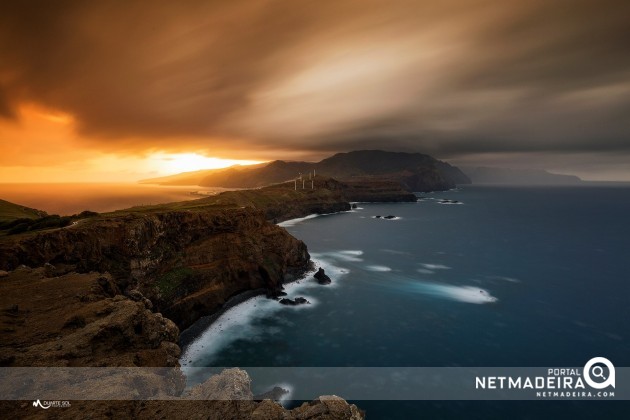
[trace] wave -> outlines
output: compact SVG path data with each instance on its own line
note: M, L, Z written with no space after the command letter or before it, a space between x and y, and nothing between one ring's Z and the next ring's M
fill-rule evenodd
M419 264L422 265L425 269L430 270L444 270L451 269L451 267L444 265L440 264L424 263Z
M389 267L380 265L369 265L364 268L370 271L383 272L388 272L393 270Z
M363 255L363 251L359 250L341 250L339 251L335 251L322 253L312 254L317 256L317 258L327 260L325 259L332 260L350 262L361 262L364 260L358 256Z
M326 272L334 281L329 285L322 286L312 279L312 272L301 279L284 285L284 290L290 299L300 296L305 298L311 303L293 306L283 305L277 301L262 295L253 297L229 309L219 316L208 328L189 344L180 358L180 363L185 374L187 374L186 367L196 366L200 362L205 366L210 365L212 360L221 350L235 341L241 339L255 342L260 341L264 335L275 334L279 331L277 326L262 326L255 322L260 319L264 319L275 313L282 311L308 310L318 306L319 300L303 292L316 287L333 287L340 276L346 273L341 268L335 267L323 261L314 260L315 265L325 268Z
M307 220L315 218L319 216L319 214L312 214L301 218L297 218L284 221L280 223L278 223L278 226L283 227L290 227L294 226L299 223L304 221Z
M417 286L420 292L431 295L467 303L479 304L492 303L497 302L499 299L491 295L487 290L471 286L458 286L427 283L423 283Z
M349 255L363 255L364 252L361 250L340 250L342 251L338 251L338 253Z
M334 261L334 255L331 259L331 255L328 253L311 253L311 258L314 262L316 267L320 267L324 269L326 273L333 279L333 284L326 286L329 287L335 284L334 280L342 276L347 274L351 271L347 268L339 266L337 261Z

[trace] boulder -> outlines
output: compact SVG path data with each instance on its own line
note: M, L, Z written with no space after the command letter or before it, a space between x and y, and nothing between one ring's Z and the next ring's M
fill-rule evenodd
M326 275L324 269L320 267L316 273L315 273L314 277L318 282L318 283L323 285L330 284L332 281L329 276Z
M289 391L285 389L278 386L275 386L274 388L266 392L259 394L254 395L253 398L256 401L270 400L277 401L281 400L283 396L289 393Z
M288 294L281 289L282 288L278 288L276 289L268 289L266 293L266 297L270 299L279 300L280 297L285 296Z
M291 306L295 306L303 304L310 304L310 302L306 299L302 297L295 297L297 298L293 299L284 298L279 301L280 304L285 305Z

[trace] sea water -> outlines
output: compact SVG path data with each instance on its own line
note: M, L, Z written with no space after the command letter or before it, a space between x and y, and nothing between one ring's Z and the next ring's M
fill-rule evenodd
M362 204L350 212L310 218L284 224L286 230L306 243L313 259L332 279L332 285L322 286L310 277L287 286L289 297L304 296L310 305L288 307L263 297L254 298L228 311L186 348L181 361L184 366L396 367L405 366L455 367L528 366L579 367L594 356L605 356L617 366L630 366L630 223L630 186L530 187L494 187L468 186L445 192L420 194L418 203ZM621 409L621 402L542 402L394 402L358 401L371 418L441 418L538 417L543 412L553 416L612 416ZM397 216L391 220L376 216Z

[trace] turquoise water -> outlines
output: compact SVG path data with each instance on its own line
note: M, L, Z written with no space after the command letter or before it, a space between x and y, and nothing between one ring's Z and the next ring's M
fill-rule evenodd
M181 362L190 366L581 366L593 356L605 356L618 366L630 366L630 331L627 326L630 313L630 187L515 188L470 186L447 192L424 194L418 203L392 204L360 204L357 211L313 218L287 226L290 233L306 242L315 261L334 279L332 286L320 286L309 278L287 288L290 296L305 296L312 305L285 307L264 298L253 299L229 312L188 348ZM439 417L480 416L538 416L540 411L586 415L598 403L554 402L539 401L530 403L492 402L409 402L363 402L372 418L407 418L416 410ZM620 403L600 402L596 413L614 415ZM375 219L375 215L397 215L395 220ZM458 204L440 204L441 199L459 200Z

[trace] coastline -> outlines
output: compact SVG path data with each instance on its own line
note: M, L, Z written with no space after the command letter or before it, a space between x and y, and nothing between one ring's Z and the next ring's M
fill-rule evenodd
M0 301L9 315L3 319L6 334L21 338L16 341L3 340L1 366L151 366L174 367L181 371L179 360L192 341L227 311L251 299L308 277L315 267L304 243L291 235L281 225L290 225L322 215L351 211L352 207L336 181L325 178L320 189L299 191L280 185L254 190L231 191L196 200L132 208L97 215L69 229L46 229L0 238L0 270L8 276L0 285L3 289ZM371 201L397 202L415 200L415 195L397 190L385 195L381 189ZM35 287L47 300L33 301L20 290ZM181 383L166 393L171 398L180 398L186 380L182 372ZM118 341L118 337L134 337L130 345ZM29 321L31 332L22 322L28 315ZM57 315L50 316L52 307L59 307ZM62 283L66 286L59 298L59 287Z
M257 297L269 294L269 289L260 288L242 292L230 298L217 312L200 318L191 326L180 332L178 344L180 347L182 355L184 355L188 347L196 340L223 315L231 309L247 302ZM293 278L286 280L282 283L283 287L290 284L299 282L308 278L308 276L315 272L318 266L316 262L311 259L311 267L300 276L293 276Z
M223 315L229 310L254 298L268 293L268 289L260 288L261 289L250 290L237 294L231 298L216 312L210 315L204 316L199 319L191 326L180 332L178 345L180 346L182 355L184 355L189 346L196 340ZM307 220L322 216L331 215L347 212L351 212L352 210L339 211L339 212L320 214L315 213L302 217L289 219L276 224L281 227L289 227ZM311 267L300 276L293 276L293 278L286 280L282 283L283 286L298 282L303 280L307 280L308 276L315 272L320 265L316 260L311 259L310 262ZM349 204L360 204L360 202L353 202Z

